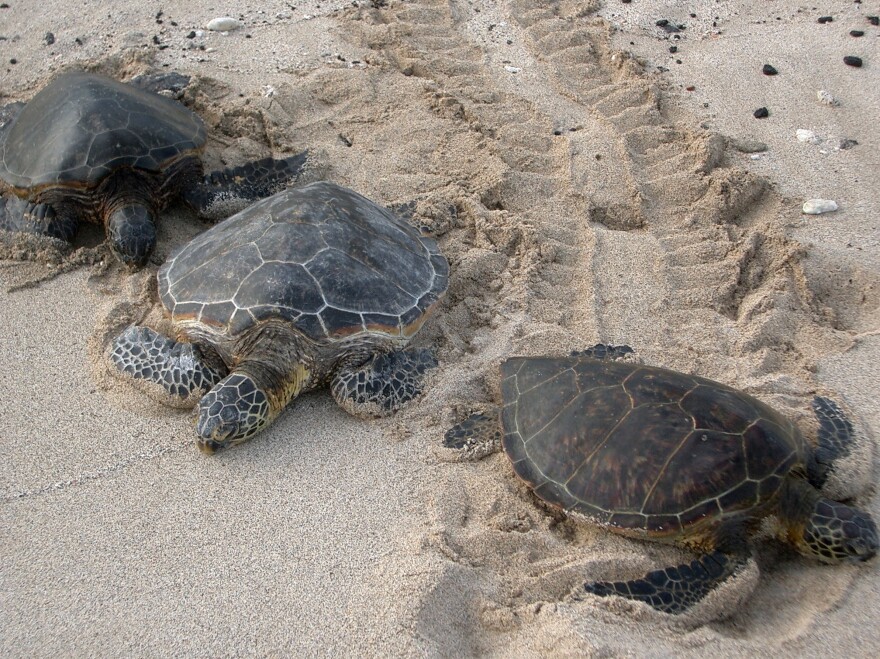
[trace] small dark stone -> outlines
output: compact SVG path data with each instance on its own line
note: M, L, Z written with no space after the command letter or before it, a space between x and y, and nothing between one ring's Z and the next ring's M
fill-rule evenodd
M678 51L678 47L673 45L669 47L669 52L671 53L675 53Z
M880 26L880 17L876 16L867 16L867 19L871 25L876 26Z
M17 64L17 59L13 58L12 57L9 61L9 63L13 65Z
M632 0L622 0L622 3L625 4L630 4Z
M0 3L0 9L6 9L11 7L7 4L8 3L3 2L5 3Z
M821 24L824 24L833 22L833 17L831 16L821 16L823 17L819 17L817 22Z
M75 43L80 46L83 45L83 41L80 37L76 37L78 38L75 38Z
M170 21L170 25L175 27L179 25L178 24L176 21Z
M684 89L687 89L685 90L691 92L695 91L696 87L694 86L688 86Z
M553 131L553 135L556 136L560 136L562 133L562 131L558 129L557 129Z
M152 40L153 44L157 45L160 44L160 40L158 36L157 35L153 35Z
M682 60L681 59L677 59L674 61L678 64L682 64Z
M196 36L196 32L194 31L190 31L186 36L187 39L194 39Z
M44 36L44 40L43 40L46 45L51 45L55 43L55 35L51 32L47 32Z
M753 116L758 119L765 118L769 117L769 110L765 107L761 107L754 111Z
M843 139L840 141L839 148L842 150L847 150L859 144L858 143L857 140L851 139Z
M860 30L853 30L849 32L850 36L855 37L861 37L865 35L864 31Z
M762 68L762 73L769 76L778 75L778 70L770 64L765 64Z
M845 56L843 59L844 63L850 66L857 68L862 67L863 63L862 59L856 56Z
M659 27L664 27L670 23L667 19L661 19L657 21L656 21L655 25Z

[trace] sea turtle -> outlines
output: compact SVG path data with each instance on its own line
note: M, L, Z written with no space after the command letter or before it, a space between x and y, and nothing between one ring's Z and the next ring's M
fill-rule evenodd
M151 389L176 403L201 397L197 427L199 446L207 453L242 442L267 425L301 392L329 383L336 401L357 417L389 414L421 393L423 373L437 363L430 348L404 348L446 291L449 265L433 239L423 236L395 215L352 190L327 182L317 182L264 199L197 236L158 270L158 288L161 301L182 342L171 340L146 327L129 326L107 348L114 373L155 384Z
M813 449L794 424L756 398L709 379L615 359L631 351L627 346L600 346L566 357L513 357L501 363L501 409L494 413L473 415L446 432L444 446L461 452L463 457L479 457L502 445L517 475L545 502L573 516L627 536L678 544L701 554L690 563L653 571L638 580L585 583L585 592L600 596L615 595L644 602L666 613L681 614L748 562L748 539L766 515L778 516L782 539L821 562L866 561L878 550L877 528L868 513L823 497L819 490L831 472L834 460L850 452L853 427L836 403L825 397L815 397L812 405L819 422L818 445Z
M221 220L259 198L271 194L299 175L307 158L305 153L279 160L267 158L204 176L199 155L207 139L204 124L196 114L172 99L100 75L76 72L58 75L27 104L13 110L18 113L0 132L0 204L0 229L38 234L70 242L82 220L105 225L111 248L123 263L143 265L155 246L157 214L172 201L180 197L202 217Z

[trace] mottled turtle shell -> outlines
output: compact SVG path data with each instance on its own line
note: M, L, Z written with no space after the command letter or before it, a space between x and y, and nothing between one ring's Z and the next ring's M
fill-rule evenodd
M795 425L756 399L717 382L665 369L575 356L564 358L511 358L502 364L503 446L517 473L546 503L587 516L600 524L671 538L688 533L698 522L722 520L731 514L741 519L772 500L789 471L805 466L810 450Z
M94 187L109 174L122 167L130 167L152 172L160 172L170 163L201 148L206 142L205 128L200 118L178 102L99 75L76 72L60 75L44 88L28 103L10 126L0 147L0 178L12 187L25 190L45 186Z
M260 201L196 237L159 269L158 278L160 298L174 321L207 333L236 337L264 320L284 320L313 340L336 340L362 332L379 332L403 338L412 337L448 286L448 264L434 240L425 236L387 210L351 190L325 181L284 191Z

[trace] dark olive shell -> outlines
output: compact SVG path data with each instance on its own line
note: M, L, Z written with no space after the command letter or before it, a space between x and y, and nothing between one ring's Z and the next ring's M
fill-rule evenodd
M200 118L178 102L99 75L83 73L67 73L57 77L27 104L8 129L0 148L0 178L12 187L23 189L54 185L66 185L91 188L120 167L130 167L158 173L171 162L199 150L206 142L205 128Z
M160 297L175 321L206 325L208 332L236 336L265 320L287 321L312 340L339 339L363 332L378 332L406 338L417 332L425 317L446 290L448 282L448 264L433 241L384 208L353 191L331 183L321 182L281 192L262 200L199 235L160 268L158 275Z
M753 397L711 380L659 368L575 356L564 358L511 358L502 364L503 446L517 472L546 503L585 515L602 524L659 535L677 535L701 521L732 513L742 514L772 500L789 471L804 466L810 449L795 426L787 419Z

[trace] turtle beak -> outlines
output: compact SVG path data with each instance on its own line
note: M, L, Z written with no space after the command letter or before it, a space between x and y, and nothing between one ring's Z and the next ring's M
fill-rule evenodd
M202 428L203 424L199 422L198 427L199 438L198 443L199 448L205 455L212 455L218 452L235 445L241 442L241 439L234 439L238 433L238 426L232 427L228 425L222 426L218 426L210 430L210 434L206 437L208 428Z

